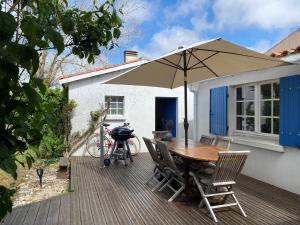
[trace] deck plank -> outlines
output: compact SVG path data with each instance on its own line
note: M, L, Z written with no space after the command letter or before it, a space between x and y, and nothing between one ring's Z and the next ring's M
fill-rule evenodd
M58 225L59 219L59 213L60 209L61 199L60 197L55 197L51 199L49 208L48 215L46 222L46 225Z
M39 210L40 204L40 202L38 202L29 204L30 206L30 207L26 216L24 220L23 225L30 225L34 224L37 214Z
M69 225L71 224L70 219L70 194L68 193L69 194L65 194L60 197L61 199L60 209L59 214L59 218L58 225Z
M170 196L170 192L151 192L152 185L143 184L151 174L154 166L148 154L140 154L134 158L134 162L125 167L122 162L114 163L109 167L103 169L99 168L99 159L87 157L73 157L71 163L71 186L74 191L57 197L13 209L12 213L5 217L1 224L6 225L53 225L124 225L197 225L201 224L214 225L205 208L199 209L197 205L199 200L187 203L178 202L168 203L167 200ZM294 194L245 176L241 176L235 189L237 196L247 215L247 219L242 216L237 208L218 210L217 215L220 225L230 225L234 224L245 225L300 225L300 196Z

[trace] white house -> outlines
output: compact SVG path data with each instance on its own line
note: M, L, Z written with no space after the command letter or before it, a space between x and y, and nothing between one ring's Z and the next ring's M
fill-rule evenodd
M243 173L249 176L295 193L300 194L300 75L300 30L298 30L266 52L274 57L278 57L295 64L266 70L244 73L226 77L213 79L193 84L192 89L195 94L195 136L198 140L202 134L211 134L231 136L233 140L231 147L234 150L252 150L244 168ZM222 89L223 92L217 91Z
M83 131L87 128L90 117L90 112L99 109L100 105L110 100L110 109L107 116L107 122L111 124L111 128L121 125L125 122L129 122L135 133L140 139L144 136L151 137L154 130L165 130L165 125L163 122L170 119L174 121L173 135L177 137L184 137L183 121L184 117L183 88L170 89L150 87L121 85L116 85L104 84L104 82L129 70L145 62L145 61L137 58L137 52L129 51L125 51L124 56L124 63L122 64L105 67L89 71L73 74L65 75L60 78L60 83L66 88L68 88L68 93L69 99L75 100L77 104L72 121L72 133L79 131ZM189 112L188 116L190 124L190 137L193 138L193 108L194 102L193 97L193 93L188 91L189 107ZM87 153L84 145L76 151L72 155L86 155ZM147 150L142 141L141 151Z

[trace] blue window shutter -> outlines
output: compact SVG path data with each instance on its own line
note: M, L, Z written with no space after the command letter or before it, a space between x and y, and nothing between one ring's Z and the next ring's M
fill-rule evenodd
M226 136L228 132L228 120L227 115L228 109L227 102L228 90L227 86L223 86L225 87L221 87L210 89L210 133L217 135L219 135Z
M279 134L279 141L281 145L285 146L296 147L300 147L300 75L296 75L294 76L284 77L280 79L280 111Z

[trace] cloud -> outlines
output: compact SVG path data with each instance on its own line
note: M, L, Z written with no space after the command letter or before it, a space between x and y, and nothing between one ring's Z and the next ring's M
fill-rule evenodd
M215 17L215 24L220 28L225 28L231 27L231 29L234 29L247 26L253 26L264 29L269 29L278 28L280 29L289 27L294 26L300 23L300 19L299 15L300 9L300 0L271 0L267 1L255 0L216 0L212 6Z
M273 46L273 42L272 44L269 40L260 40L256 42L253 46L247 47L248 48L255 51L262 53L264 53L268 50Z
M131 22L135 23L139 23L139 24L150 20L154 18L155 17L155 13L157 9L157 1L137 0L123 0L118 3L122 5L123 5L124 17L125 20Z
M196 31L178 26L174 26L174 27L164 29L154 34L149 44L142 49L136 46L132 48L138 51L139 51L140 55L141 55L148 58L153 58L169 52L176 49L178 46L191 44L200 41L201 39L199 35Z
M192 14L202 14L206 9L208 5L209 0L189 0L181 1L183 0L178 0L176 3L169 7L168 7L164 10L164 14L166 18L170 20L175 19L180 19L188 17Z

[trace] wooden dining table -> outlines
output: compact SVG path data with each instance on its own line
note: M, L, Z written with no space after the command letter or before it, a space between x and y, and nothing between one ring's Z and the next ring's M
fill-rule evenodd
M220 147L209 145L204 145L197 141L192 140L188 140L188 147L185 147L185 140L183 139L173 139L172 141L168 142L166 142L168 148L170 152L179 156L182 157L184 164L184 171L185 187L185 191L187 195L189 192L189 176L190 166L191 162L196 161L217 161L218 159L218 153L221 151L226 151L226 149Z

